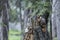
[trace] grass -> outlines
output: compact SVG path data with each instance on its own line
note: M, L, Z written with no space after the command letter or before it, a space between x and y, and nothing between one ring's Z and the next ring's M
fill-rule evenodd
M21 34L21 32L14 30L16 31L12 30L9 30L9 40L21 40L21 36L19 34ZM19 35L16 36L17 33Z
M9 35L9 40L20 40L22 38L19 36L15 36Z
M9 30L9 34L20 34L22 33L16 30Z
M55 40L57 40L57 38L52 39Z

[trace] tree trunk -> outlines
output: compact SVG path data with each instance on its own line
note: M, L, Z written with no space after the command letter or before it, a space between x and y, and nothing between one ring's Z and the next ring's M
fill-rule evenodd
M2 6L3 7L2 12L2 16L3 28L3 40L8 40L8 32L9 28L8 23L8 16L7 18L8 14L7 16L8 12L8 7L7 3L8 5L8 0L3 0L2 3L3 3Z
M50 40L52 40L52 19L51 21L52 18L50 14Z
M28 28L27 27L28 16L27 18L27 16L28 10L25 10L24 13L24 29Z
M55 15L54 19L55 18L56 18L55 22L56 21L57 32L57 36L58 40L60 40L60 26L59 28L60 24L60 0L53 0L52 11Z
M1 26L2 21L2 17L0 17L0 40L3 40L2 28L2 24Z
M56 19L56 14L53 13L51 17L52 27L52 37L54 38L57 34L57 30Z
M21 0L20 0L20 4L19 2L20 6L19 5L20 10L20 20L21 26L21 30L23 30L23 26L22 23L23 25L22 18L21 7Z

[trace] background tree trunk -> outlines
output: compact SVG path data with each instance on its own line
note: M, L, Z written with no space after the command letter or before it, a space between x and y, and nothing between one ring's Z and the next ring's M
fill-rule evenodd
M2 12L2 16L3 28L3 40L8 40L8 32L9 28L8 23L8 16L7 18L8 10L8 0L3 0L2 3L2 8L3 6Z
M21 7L21 0L19 1L20 7L19 5L20 11L20 18L21 30L23 30L23 23L22 18Z
M28 15L29 11L28 13L28 9L25 9L24 14L24 29L28 28L27 27Z
M1 26L2 21L2 17L0 17L0 40L3 40L2 28L2 24Z

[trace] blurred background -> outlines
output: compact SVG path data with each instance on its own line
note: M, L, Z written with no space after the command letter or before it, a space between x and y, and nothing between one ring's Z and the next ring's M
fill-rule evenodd
M59 12L60 8L60 5L59 7L60 3L59 4L60 0L0 0L0 40L23 40L24 36L23 36L26 31L27 31L26 28L28 28L29 25L31 25L31 19L32 17L35 22L35 19L36 15L43 15L47 9L48 13L49 11L48 25L48 29L49 33L51 36L50 35L51 39L52 40L57 40L58 39L59 40L59 36L57 35L60 35L59 32L60 34L59 29L60 27L57 27L60 25L59 21L60 23L59 19L60 20L59 16L60 18L60 13L59 15L60 11ZM35 25L34 24L34 26L35 26Z

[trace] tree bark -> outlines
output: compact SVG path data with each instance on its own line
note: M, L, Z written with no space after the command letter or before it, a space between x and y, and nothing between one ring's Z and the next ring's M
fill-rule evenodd
M2 3L2 8L3 6L2 12L2 16L3 28L2 27L3 31L3 40L8 40L8 32L9 28L8 23L8 16L7 18L8 14L7 16L8 12L8 0L3 0Z
M2 28L2 24L1 26L2 21L2 17L0 17L0 40L3 40Z
M24 29L28 28L27 27L28 16L27 18L27 16L28 10L25 10L24 13Z
M55 23L56 21L57 32L57 36L58 40L60 40L60 26L59 28L60 24L60 0L53 0L52 11L55 15L54 19L55 18L56 18Z

